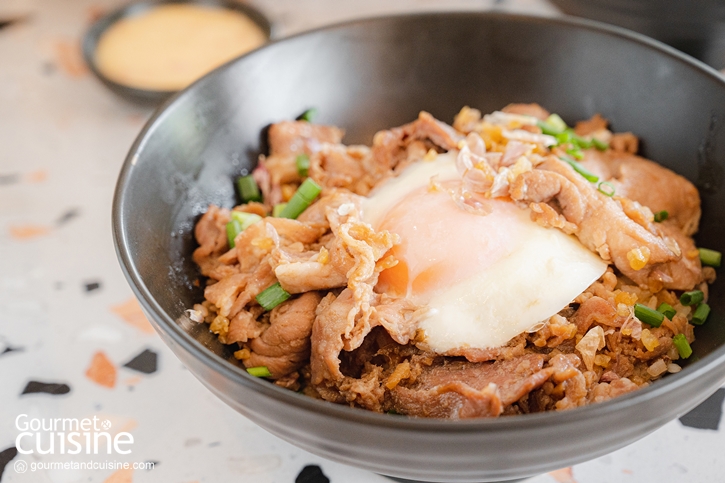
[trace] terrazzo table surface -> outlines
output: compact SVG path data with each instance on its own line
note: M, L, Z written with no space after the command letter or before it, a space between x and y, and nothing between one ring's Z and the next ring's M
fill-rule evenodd
M121 272L112 243L110 218L113 188L125 154L151 112L118 99L87 72L79 54L79 38L90 22L103 12L121 4L119 0L0 0L0 480L4 482L236 482L385 483L387 478L322 459L266 433L216 399L181 364L162 343L143 316ZM724 392L721 388L708 402L683 419L671 423L637 443L602 458L527 480L531 483L723 481L725 434L718 430ZM269 0L255 2L275 21L278 35L286 35L327 23L361 16L417 10L497 8L556 16L557 11L542 0L358 1ZM35 419L96 418L111 436L128 432L133 438L131 455L68 455L55 448L53 454L16 454L17 425ZM142 463L143 469L31 469L39 463L90 462L100 466L104 461Z

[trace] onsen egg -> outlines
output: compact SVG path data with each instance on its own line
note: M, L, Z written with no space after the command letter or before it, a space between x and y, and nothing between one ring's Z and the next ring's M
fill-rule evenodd
M415 163L376 189L363 205L363 218L377 230L388 230L399 235L402 241L390 251L398 261L397 265L380 273L377 291L408 297L429 309L418 327L424 330L426 346L439 354L462 348L482 349L500 347L519 334L530 329L560 311L606 271L607 264L583 246L576 238L557 229L542 227L530 219L530 212L503 198L485 200L489 214L481 215L461 209L446 189L430 189L431 178L444 185L461 180L456 170L454 153L441 154L434 160Z

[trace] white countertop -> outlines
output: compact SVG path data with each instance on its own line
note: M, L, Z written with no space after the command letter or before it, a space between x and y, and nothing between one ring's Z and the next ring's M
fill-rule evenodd
M320 458L271 436L217 400L180 363L144 320L117 262L111 236L110 212L116 177L128 149L151 112L117 98L87 72L79 56L78 41L92 18L122 3L116 0L1 0L0 21L21 16L26 20L0 30L0 468L6 463L1 482L218 482L222 481L323 483L324 478L298 477L305 466L316 464L332 483L389 483L387 478ZM722 389L708 407L689 418L713 429L696 429L675 421L634 444L599 459L527 480L531 483L722 481L724 433L717 430L722 404ZM331 22L361 16L417 10L496 8L550 15L558 12L543 0L407 0L403 1L259 0L255 3L276 22L278 35L286 35ZM24 414L31 418L94 418L110 421L113 432L128 431L134 438L132 457L17 454L9 463L18 433L15 419ZM34 463L85 461L103 462L107 459L156 463L152 470L85 470L59 469L16 472L18 462ZM21 392L38 387L28 382L54 383L57 394ZM146 350L152 351L133 363L127 364Z

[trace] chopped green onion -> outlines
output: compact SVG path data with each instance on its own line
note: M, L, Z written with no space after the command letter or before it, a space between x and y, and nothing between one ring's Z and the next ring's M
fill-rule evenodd
M642 322L655 327L660 327L664 319L664 315L663 314L648 307L641 304L635 303L634 316Z
M710 306L706 303L701 303L696 309L692 316L691 323L694 325L703 325L707 319L709 315L710 311Z
M555 135L556 138L559 144L565 144L570 143L572 142L573 132L568 130L567 130Z
M310 164L310 160L307 154L302 153L296 157L296 165L298 173L301 177L307 177Z
M228 245L230 249L235 247L235 238L242 230L241 222L237 220L233 219L226 225L226 229L228 241Z
M704 293L698 289L693 291L685 292L681 295L680 299L680 303L685 306L689 306L698 304L703 301L704 297Z
M573 147L571 148L566 150L566 153L578 160L582 160L584 159L584 155L582 151L577 147Z
M583 166L575 160L565 157L561 157L559 158L568 163L573 169L589 181L596 184L599 180L598 176L597 176L590 172Z
M267 311L271 310L281 303L288 299L291 294L282 288L279 282L277 282L266 289L256 296L257 302Z
M240 196L245 203L253 201L260 202L262 201L262 196L258 186L252 175L249 175L238 178L237 185Z
M670 305L664 302L657 308L657 311L661 313L670 320L676 315L676 312L674 308Z
M284 218L296 219L314 200L318 196L321 191L321 187L314 181L310 178L307 178L301 185L279 214L279 217Z
M253 224L256 223L262 219L262 216L252 213L233 210L231 214L232 219L237 220L241 223L242 227L242 231L244 230Z
M672 340L673 340L673 345L676 347L681 358L685 359L689 358L692 353L691 347L687 341L686 337L681 333L674 336Z
M279 203L273 207L273 211L272 216L274 217L278 217L281 215L280 214L287 204L288 203Z
M303 112L303 113L296 119L301 121L312 122L313 118L317 115L317 109L313 108L310 108Z
M722 259L722 253L714 250L703 248L698 248L699 254L702 264L714 267L720 267Z
M660 223L668 219L669 215L669 214L665 209L661 211L654 214L654 221L658 223Z
M231 221L226 226L229 247L230 249L235 247L235 243L234 241L237 235L253 224L261 220L260 216L256 214L236 211L232 211L231 216Z
M542 133L547 135L556 136L564 131L564 129L560 129L555 125L552 124L547 121L541 121L537 121L537 126L541 129Z
M592 141L586 139L579 136L575 134L572 135L572 140L579 148L583 149L587 149L591 148L593 144Z
M567 124L563 120L558 114L554 113L547 117L545 121L547 124L560 132L567 130L568 128Z
M601 151L606 151L609 147L610 146L606 143L601 141L596 138L593 137L591 141L592 141L592 145L597 149Z
M614 196L614 195L616 191L614 185L607 181L601 181L597 186L598 191L606 196L610 197Z
M246 369L249 374L255 377L260 377L262 378L267 377L271 377L272 375L267 366L257 366L255 367L251 367Z

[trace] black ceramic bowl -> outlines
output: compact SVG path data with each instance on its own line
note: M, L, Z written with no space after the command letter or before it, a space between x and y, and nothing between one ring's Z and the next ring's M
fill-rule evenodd
M568 14L605 22L631 29L660 40L719 69L725 68L725 3L721 0L552 0L552 2Z
M464 104L489 112L512 102L538 102L572 122L602 112L618 131L632 131L641 136L644 154L689 178L701 188L703 212L699 244L725 251L725 192L722 188L725 153L725 81L715 71L661 44L623 30L586 21L529 17L487 13L449 13L412 15L363 20L322 29L275 42L213 72L173 98L148 123L130 151L119 178L113 212L114 236L121 264L151 323L184 364L219 398L273 434L321 456L388 475L428 481L493 481L532 475L594 458L637 440L700 403L725 381L725 284L718 282L711 289L712 313L706 325L698 328L694 355L683 371L616 400L563 412L462 421L424 420L369 412L311 399L252 377L232 361L203 325L185 325L183 311L202 299L202 289L192 283L199 275L189 256L195 246L192 225L210 202L230 207L236 203L232 179L252 167L264 144L259 133L271 122L293 118L308 107L317 107L320 121L345 127L347 143L370 143L375 131L410 121L423 109L448 122Z
M122 84L105 76L96 65L95 54L99 41L104 32L114 24L123 19L141 14L159 4L180 3L190 3L202 5L222 7L240 12L248 17L259 26L269 39L272 34L272 27L269 20L260 11L245 3L231 0L141 0L129 4L109 13L93 23L84 36L82 44L82 48L84 59L92 73L104 84L115 93L128 100L141 104L158 105L177 91L143 89Z

